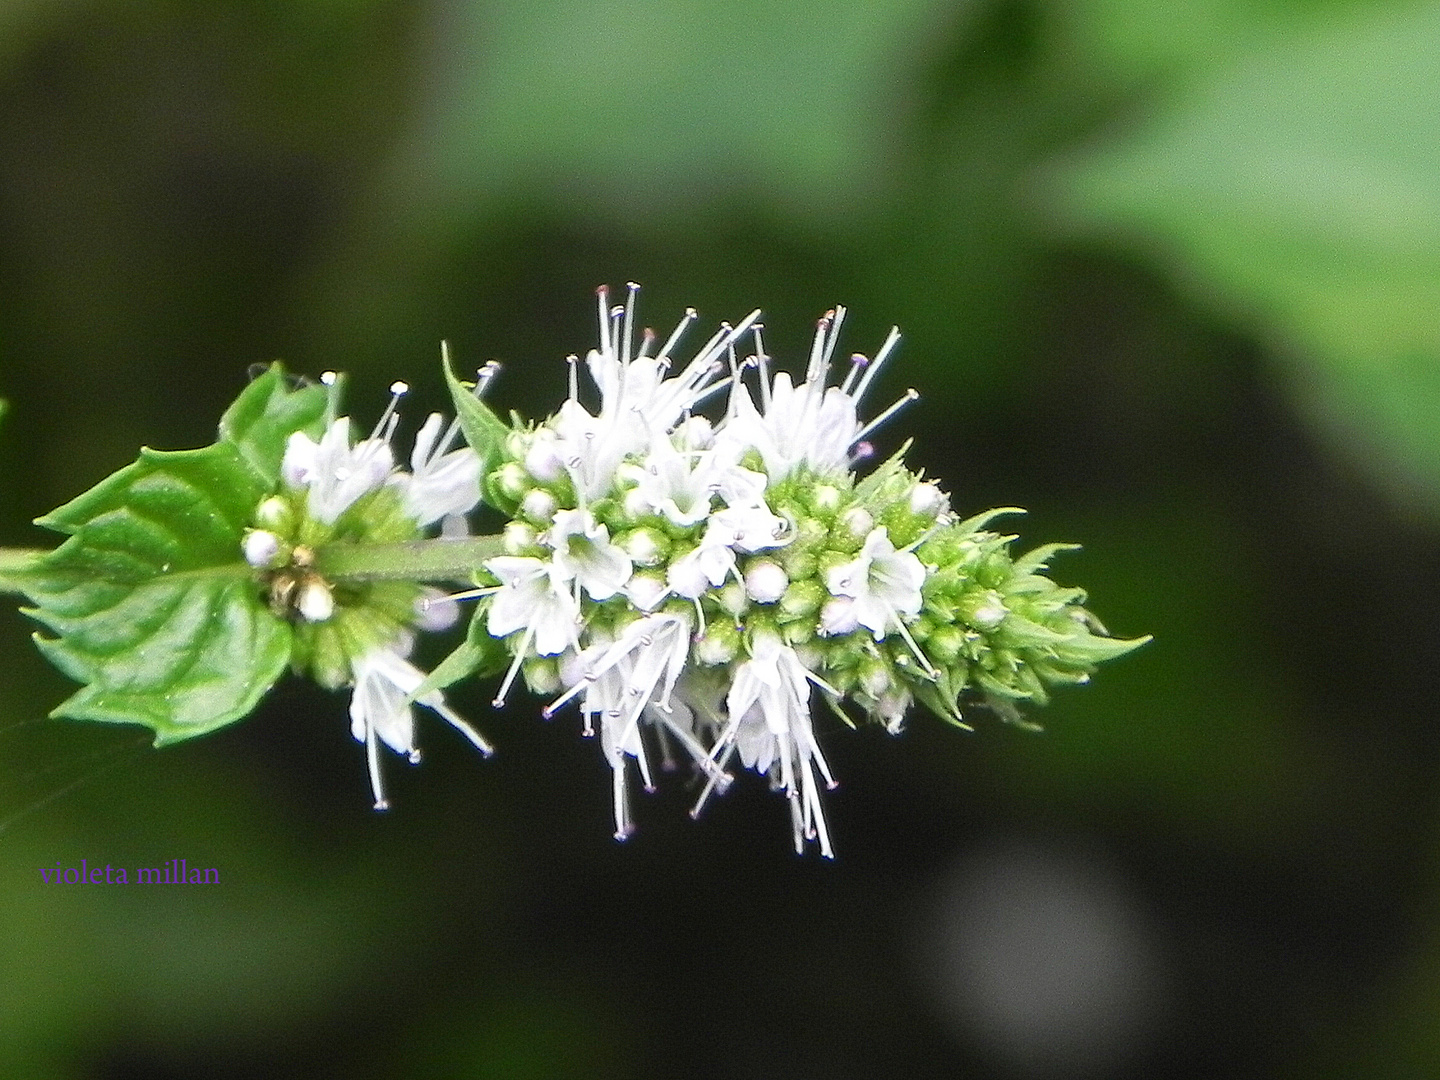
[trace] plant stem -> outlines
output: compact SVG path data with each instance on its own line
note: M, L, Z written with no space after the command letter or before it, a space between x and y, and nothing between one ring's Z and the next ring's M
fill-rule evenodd
M386 545L331 544L317 548L315 570L325 578L334 581L361 581L392 580L469 582L473 573L485 560L504 553L501 535L449 539L438 539Z

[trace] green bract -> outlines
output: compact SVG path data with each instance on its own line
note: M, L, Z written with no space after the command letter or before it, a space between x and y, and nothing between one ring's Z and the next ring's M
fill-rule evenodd
M200 735L245 717L284 669L291 654L291 627L269 614L239 547L259 501L276 488L286 438L292 430L318 431L325 409L325 392L319 387L291 388L278 364L253 381L222 418L218 442L202 449L170 452L142 449L140 459L38 521L70 538L19 578L34 606L27 611L56 636L35 635L38 646L61 670L85 685L51 714L76 719L145 724L155 730L157 746Z

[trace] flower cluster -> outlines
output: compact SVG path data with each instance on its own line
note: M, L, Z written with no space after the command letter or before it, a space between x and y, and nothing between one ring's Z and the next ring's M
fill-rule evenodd
M553 697L545 714L577 701L587 734L596 731L612 771L616 836L632 831L628 786L632 761L646 790L653 788L652 753L683 749L704 777L695 812L730 781L733 760L764 775L788 798L797 852L813 839L824 856L833 855L819 791L836 783L817 739L811 707L819 697L847 724L864 718L897 733L916 699L957 725L973 703L1018 720L1017 702L1044 702L1047 684L1085 681L1096 663L1140 644L1110 638L1084 608L1081 590L1061 588L1041 573L1058 544L1013 559L1007 537L985 528L1002 510L957 522L944 492L894 457L861 479L855 468L873 455L868 437L917 394L912 390L867 422L860 407L900 338L893 329L873 358L854 354L840 380L832 379L844 308L821 318L802 378L771 369L756 311L734 326L723 325L682 366L673 358L695 312L691 310L666 340L635 326L633 284L623 304L612 307L606 289L598 292L600 343L582 361L595 395L582 402L578 358L571 357L570 394L555 416L511 429L483 481L487 500L509 515L504 554L483 563L480 620L511 656L497 705L521 673L532 691ZM714 403L714 421L698 410Z
M397 424L396 405L408 387L393 383L391 403L369 436L356 442L349 417L337 416L340 380L329 372L321 378L329 390L327 418L318 442L301 430L289 434L281 467L281 490L260 502L242 545L245 559L259 574L272 611L294 623L292 666L328 688L353 687L349 710L354 738L364 744L376 809L386 808L379 762L379 743L418 763L411 704L413 700L440 714L487 756L492 750L486 740L448 706L439 690L422 690L425 674L408 661L418 630L441 630L456 623L458 605L435 589L404 580L330 582L316 568L316 552L329 543L386 544L420 540L437 522L448 535L466 529L465 514L479 502L481 459L471 447L457 446L459 427L432 413L416 434L408 472L398 467L392 445Z

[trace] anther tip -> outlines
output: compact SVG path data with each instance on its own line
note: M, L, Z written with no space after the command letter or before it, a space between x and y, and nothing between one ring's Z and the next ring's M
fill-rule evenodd
M409 392L409 384L403 381L397 380L390 385L390 391L393 395L402 396Z
M407 757L410 764L419 764L422 759L422 752L418 749L413 749L408 752Z
M320 381L323 385L328 386L334 385L338 378L338 374L334 371L326 371L321 373L320 377Z
M383 799L377 799L373 805L373 809L377 811L385 811L390 808L387 800Z

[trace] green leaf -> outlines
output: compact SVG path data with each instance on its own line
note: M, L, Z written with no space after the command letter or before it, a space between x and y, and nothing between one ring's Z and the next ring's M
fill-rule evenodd
M219 425L220 439L234 444L246 461L271 488L278 484L280 468L289 434L301 430L317 440L323 433L327 396L325 387L311 384L292 386L280 363L275 363L255 379L223 415Z
M18 578L35 605L29 613L57 636L35 636L40 650L63 671L85 685L51 714L83 720L145 724L155 731L158 746L210 732L247 715L288 664L292 645L290 626L267 610L251 569L241 556L241 540L259 502L274 490L289 424L315 425L325 402L318 388L288 389L278 364L250 384L224 416L219 442L202 449L173 452L142 449L139 459L38 522L68 535L69 539Z
M433 669L422 685L412 694L412 698L436 689L443 689L467 677L486 678L505 670L511 659L502 639L492 638L485 627L489 607L482 603L473 613L468 627L466 640Z
M1440 134L1432 104L1440 97L1440 6L1407 4L1364 7L1328 21L1323 30L1234 53L1217 69L1198 72L1160 109L1117 141L1072 164L1059 179L1063 211L1085 229L1140 243L1170 263L1174 278L1239 325L1256 328L1289 367L1291 389L1304 412L1328 437L1401 502L1440 515Z
M473 384L466 384L455 375L447 358L443 365L444 373L455 407L457 417L466 440L482 459L481 476L488 474L497 462L510 428L483 403L472 391ZM486 485L482 483L482 493Z

